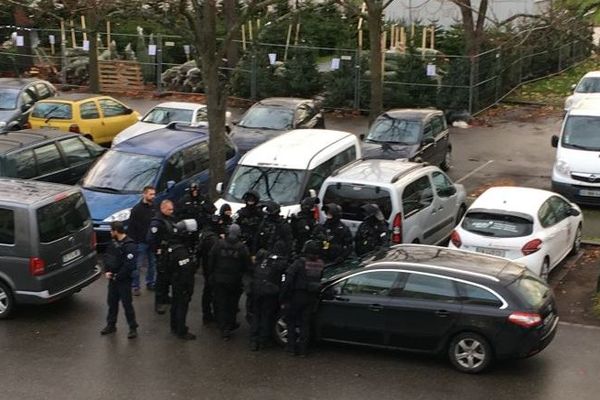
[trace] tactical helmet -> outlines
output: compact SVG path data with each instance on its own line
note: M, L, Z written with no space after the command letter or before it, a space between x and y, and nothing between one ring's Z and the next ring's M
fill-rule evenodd
M382 221L384 220L384 216L381 211L377 204L366 204L362 206L361 207L365 215L365 218L375 217L377 220Z
M200 187L198 182L192 182L189 187L189 191L200 190Z
M321 250L321 246L319 242L315 240L310 240L306 241L301 252L305 255L319 255Z
M300 205L303 212L308 212L312 211L312 210L316 204L319 204L319 200L318 198L310 197L306 197L301 201Z
M330 204L327 204L322 207L322 211L326 214L331 215L333 219L337 219L341 218L342 210L342 209L338 204L332 203L328 203Z
M280 206L277 202L273 201L268 201L263 203L263 209L266 215L273 216L279 215L281 207Z
M229 211L233 211L232 210L231 206L227 203L225 203L220 207L219 214L221 216L225 214L225 212Z
M251 201L250 200L252 196L254 199L254 203L257 204L260 200L260 196L257 191L253 190L249 190L242 196L242 200L247 203L247 202Z
M233 224L229 226L227 232L227 237L232 239L236 239L240 237L241 233L241 229L239 225L235 224Z

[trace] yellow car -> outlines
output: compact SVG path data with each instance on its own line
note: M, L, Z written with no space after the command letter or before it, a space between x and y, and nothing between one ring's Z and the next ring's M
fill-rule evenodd
M29 115L28 123L30 128L51 128L71 132L79 133L99 144L110 144L114 137L124 129L138 122L140 114L113 98L108 96L77 94L55 97L37 102Z

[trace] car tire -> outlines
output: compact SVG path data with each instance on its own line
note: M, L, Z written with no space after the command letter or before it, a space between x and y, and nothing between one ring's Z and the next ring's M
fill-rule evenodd
M441 169L446 172L450 170L452 163L452 152L450 148L449 147L444 155L444 159L440 165L440 169Z
M577 228L573 242L572 247L570 251L570 255L574 255L578 253L581 247L582 234L582 230L581 223Z
M492 361L493 355L492 349L487 340L482 336L478 334L469 332L464 332L454 337L450 343L448 350L448 355L451 362L454 367L461 372L474 374L479 373L488 368Z
M458 212L457 213L455 224L455 226L459 226L458 225L464 216L466 212L466 208L467 209L465 204L462 204L459 208Z
M549 275L550 271L550 261L548 257L545 257L540 268L540 272L539 277L545 281L547 282L548 280Z
M11 290L9 286L3 282L0 281L0 319L6 319L10 317L13 311L14 307L14 298Z

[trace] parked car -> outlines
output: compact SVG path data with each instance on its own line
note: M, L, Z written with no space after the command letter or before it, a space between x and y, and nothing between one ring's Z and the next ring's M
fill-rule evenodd
M433 246L415 245L399 245L363 260L361 267L330 278L323 283L318 307L314 317L314 338L321 341L338 342L374 347L446 355L454 367L463 373L478 373L484 371L495 360L530 357L540 352L551 343L557 331L559 319L553 294L550 288L521 265L502 258ZM276 326L276 339L283 344L287 341L286 324L279 320Z
M77 183L87 171L90 166L100 155L104 153L105 149L78 134L58 132L54 130L44 129L28 129L0 134L0 176L24 179L31 179L72 185Z
M75 293L91 283L100 276L101 272L97 263L96 242L88 209L79 188L43 182L0 178L0 319L9 317L17 304L40 304L52 302Z
M466 250L507 258L525 265L530 271L546 280L549 273L555 267L569 254L574 254L578 252L581 244L583 217L578 206L568 201L560 195L544 190L520 187L494 187L485 191L480 197L476 199L466 213L461 223L452 234L449 246Z
M563 123L560 136L553 136L551 144L557 148L555 162L552 173L552 190L563 195L572 201L584 205L600 205L600 199L600 134L600 98L582 100L567 113Z
M365 217L362 206L369 203L378 205L389 224L393 243L409 243L438 244L447 240L453 229L460 220L466 209L466 192L462 185L453 183L447 175L437 167L412 162L396 160L374 160L370 159L357 161L334 172L322 185L319 196L324 204L337 203L342 207L342 221L348 225L353 235ZM325 220L323 212L320 219Z
M143 117L133 125L125 129L114 138L112 144L114 146L123 141L143 133L166 127L169 124L173 122L181 122L195 126L208 126L207 106L202 104L183 102L166 102L158 105L153 108ZM226 131L230 133L230 123L231 113L226 111Z
M379 116L372 125L367 135L360 135L364 141L363 152L365 158L384 159L407 159L411 161L426 162L433 165L439 165L442 170L447 171L451 166L452 148L448 126L443 112L435 109L394 109L386 112Z
M0 133L3 132L22 129L26 126L28 116L33 106L37 101L56 96L57 91L53 85L47 81L36 79L0 78Z
M41 101L35 104L28 120L30 128L47 128L70 132L78 133L99 144L105 145L110 144L114 137L124 129L138 122L140 114L113 98L108 96L80 94L72 94Z
M184 195L191 182L198 182L202 190L206 190L209 174L208 133L201 128L172 123L166 128L140 135L120 143L106 152L82 179L82 189L91 212L94 228L98 236L98 243L102 248L110 239L109 233L111 221L122 221L126 224L129 219L131 209L139 200L144 187L150 185L157 188L156 204L167 198L177 201ZM234 144L226 137L226 170L229 175L239 160L239 154Z
M246 153L239 162L220 199L215 204L218 210L224 202L230 204L234 213L244 205L242 197L247 191L254 190L258 192L262 200L272 200L281 204L281 214L287 216L297 213L300 209L300 201L311 194L311 190L318 191L325 180L332 172L361 156L360 144L355 135L345 132L329 130L307 129L299 129L286 133L267 142ZM217 190L222 190L222 183Z
M600 71L592 71L585 74L577 84L572 86L573 92L565 101L564 110L567 112L580 101L586 98L595 97L600 97Z
M325 128L324 117L319 105L310 99L290 98L269 98L260 101L252 106L234 126L231 132L231 137L238 147L242 154L266 141L293 129L302 129Z

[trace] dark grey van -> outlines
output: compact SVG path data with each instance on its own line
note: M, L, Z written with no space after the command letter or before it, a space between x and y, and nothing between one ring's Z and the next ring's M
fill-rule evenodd
M6 318L13 312L15 304L38 304L49 303L77 292L97 279L101 272L97 262L96 241L88 208L79 188L43 182L0 178L0 319Z

